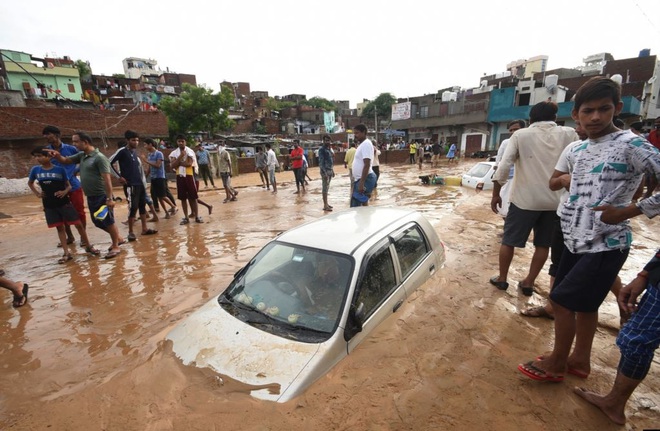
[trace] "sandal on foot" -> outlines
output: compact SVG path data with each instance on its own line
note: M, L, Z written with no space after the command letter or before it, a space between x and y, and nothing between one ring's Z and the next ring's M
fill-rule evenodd
M85 251L88 253L96 256L101 254L101 252L92 245L89 245L85 247Z
M551 382L556 383L562 382L564 379L564 375L554 375L547 372L533 365L533 361L526 362L528 363L518 365L518 370L523 374L531 379L539 381Z
M500 290L506 290L509 286L508 282L504 281L498 281L499 276L494 276L489 279L489 282Z
M187 218L183 218L180 223L180 225L185 225L189 224L189 219Z
M15 308L18 308L23 306L27 303L28 299L28 295L29 285L26 283L23 284L22 295L20 296L14 295L13 300L12 306Z
M115 257L120 254L121 251L119 250L114 251L110 250L109 250L107 254L103 257L106 259L111 259Z
M204 223L202 217L196 217L195 220L196 223Z
M158 233L158 231L154 229L147 229L146 231L142 232L142 235L153 235Z
M537 306L520 311L520 314L527 317L537 317L546 318L554 321L554 316L547 311L544 306Z
M127 235L127 240L130 242L136 241L137 238L136 237L134 233L129 233L128 237Z
M524 286L521 281L520 283L519 281L518 286L521 290L524 296L532 296L534 292L533 287L534 286Z
M64 254L59 260L58 258L58 263L61 264L67 263L68 261L73 260L73 256L70 254Z

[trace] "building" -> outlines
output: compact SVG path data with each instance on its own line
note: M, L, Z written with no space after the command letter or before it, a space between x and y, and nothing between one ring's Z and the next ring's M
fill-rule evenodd
M522 79L531 78L536 73L545 71L547 67L548 56L540 55L526 59L522 59L513 61L506 65L506 70L510 72L512 76Z
M23 52L8 50L0 50L0 89L21 91L26 99L63 99L75 101L80 101L82 97L82 91L79 72L74 63L69 57L57 58L38 58Z

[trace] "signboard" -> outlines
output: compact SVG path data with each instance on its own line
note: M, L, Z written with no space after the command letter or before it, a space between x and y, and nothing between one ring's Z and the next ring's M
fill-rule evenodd
M392 104L392 114L391 121L405 120L410 119L411 115L411 102L403 102L405 103Z

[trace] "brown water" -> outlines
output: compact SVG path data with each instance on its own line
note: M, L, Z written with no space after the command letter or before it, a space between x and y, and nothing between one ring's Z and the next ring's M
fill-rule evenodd
M495 272L501 219L489 211L489 196L456 187L420 186L417 166L383 166L375 205L394 205L417 209L431 220L448 247L446 267L415 294L406 305L359 348L299 398L283 405L252 399L247 386L205 370L182 366L163 339L172 327L228 285L236 271L278 233L323 215L318 170L310 169L312 180L305 195L293 195L292 172L279 173L280 190L276 196L260 188L257 174L242 175L233 180L239 191L239 201L222 205L223 192L203 189L201 198L214 205L211 216L201 207L206 224L179 226L180 215L151 225L160 232L123 246L121 255L111 261L88 256L77 246L74 261L59 266L56 231L46 227L38 200L32 196L0 199L0 212L12 216L0 220L0 264L10 278L30 283L30 303L15 311L5 290L0 311L0 429L174 429L394 429L473 429L487 422L500 429L585 429L608 424L598 413L570 393L570 384L541 386L520 378L514 365L552 346L552 322L520 318L515 312L528 301L512 289L503 295L484 282ZM619 317L611 297L603 309L594 357L594 369L588 383L604 389L612 381L618 356L613 340ZM640 427L660 426L657 404L660 386L656 364L631 405L632 422ZM624 282L641 268L657 244L658 222L635 219L636 244L623 273ZM341 167L331 185L330 202L337 211L348 206L348 178ZM90 225L87 231L96 247L105 250L110 242L106 234ZM530 246L514 259L512 278L526 272ZM466 171L473 162L438 170L441 175ZM547 277L544 273L536 284L547 291ZM117 219L126 218L125 202L117 210ZM120 224L120 232L126 236L127 228ZM544 300L535 294L532 304ZM568 410L570 418L558 412Z

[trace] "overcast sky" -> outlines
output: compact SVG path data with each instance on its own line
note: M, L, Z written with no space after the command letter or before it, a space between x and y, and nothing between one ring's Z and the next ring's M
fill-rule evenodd
M400 97L422 96L453 85L469 88L479 86L480 77L504 71L510 61L542 55L549 56L548 68L579 66L587 55L609 51L616 59L636 57L641 49L650 48L652 55L660 55L660 0L559 0L544 2L406 0L402 1L333 0L329 1L308 0L168 1L152 2L117 0L110 2L71 0L58 1L25 0L3 2L0 14L0 48L26 52L39 57L47 54L89 60L94 74L123 73L122 60L127 57L155 58L161 69L196 75L198 84L204 84L217 91L221 81L249 82L252 91L268 91L269 95L305 94L309 98L318 96L333 100L350 100L351 108L364 99L373 99L385 91Z

